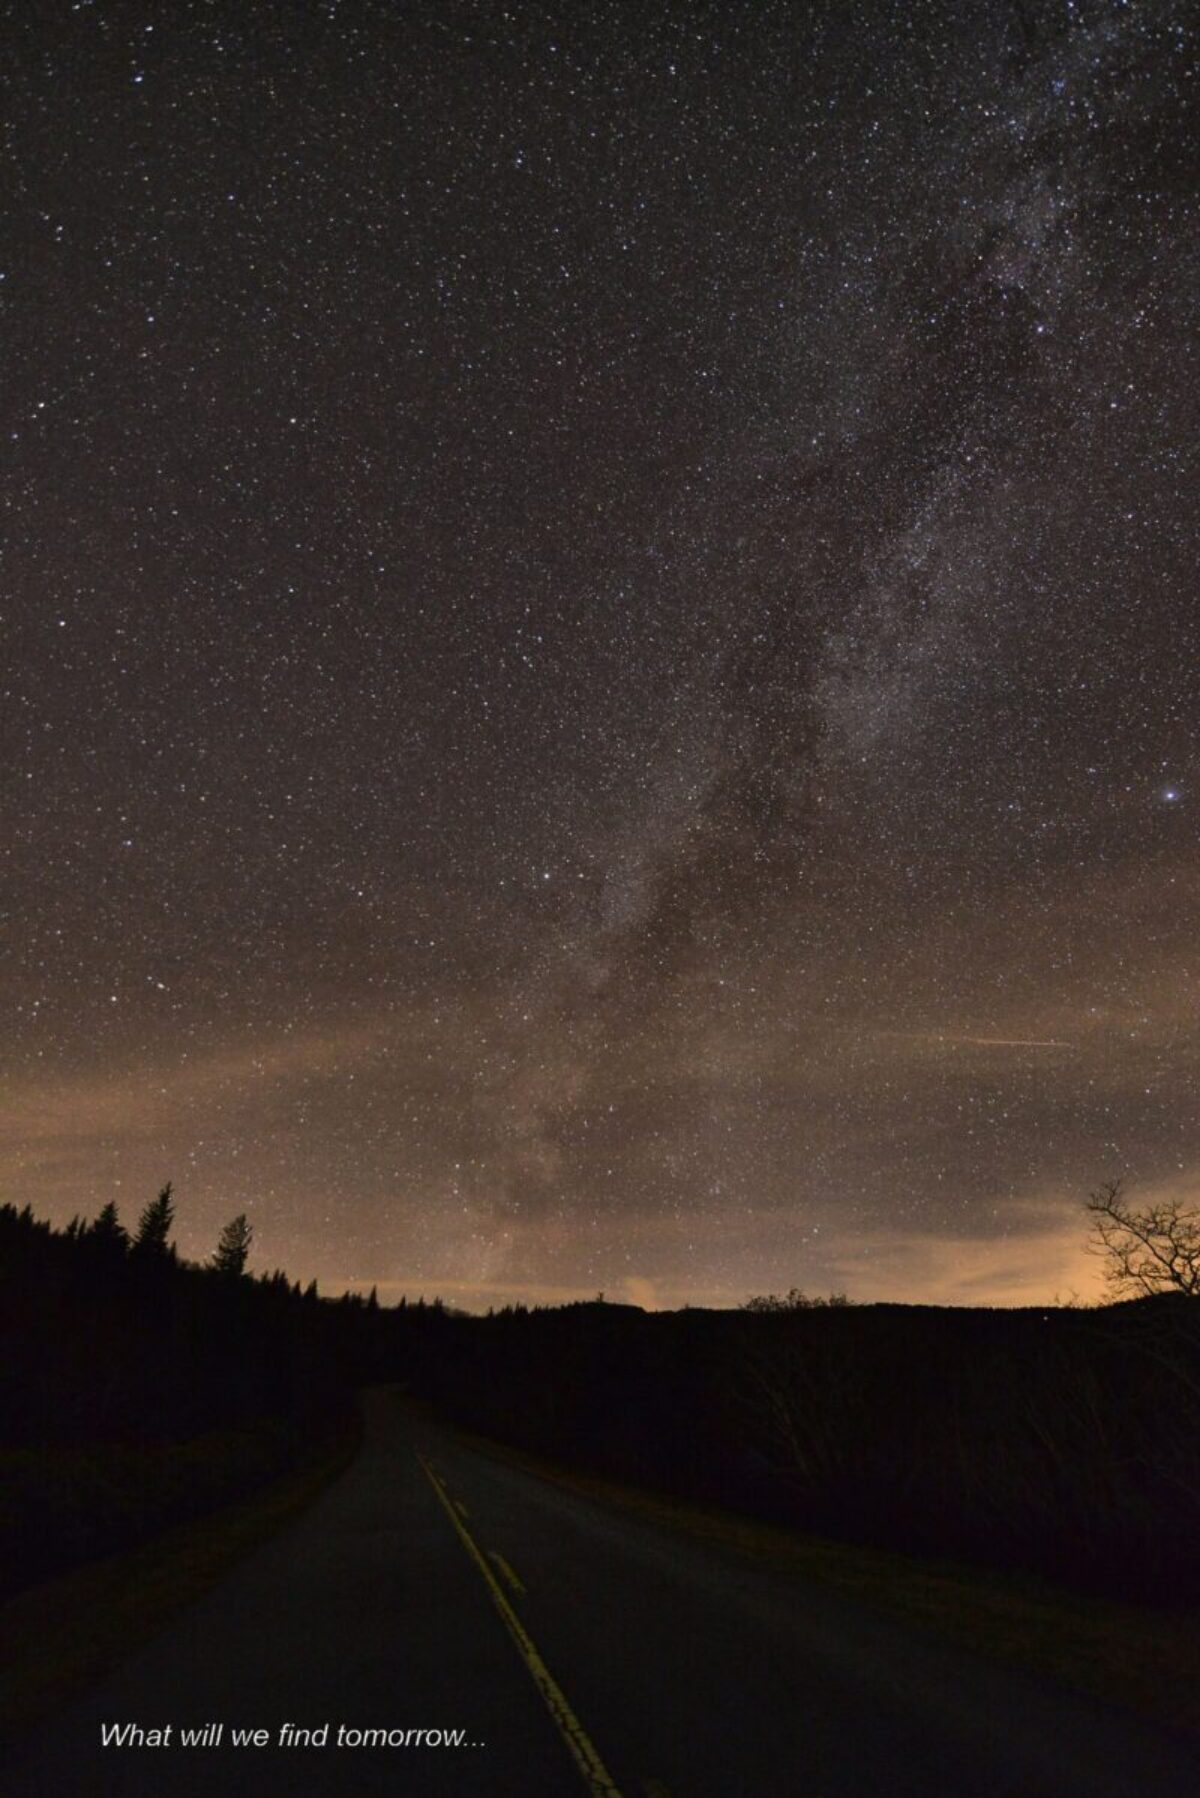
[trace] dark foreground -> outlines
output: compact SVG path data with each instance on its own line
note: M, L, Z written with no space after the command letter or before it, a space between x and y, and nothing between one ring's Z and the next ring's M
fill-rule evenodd
M369 1395L366 1444L357 1462L290 1528L248 1560L137 1657L23 1748L4 1785L22 1798L82 1795L393 1794L561 1798L587 1792L627 1798L916 1798L1125 1798L1200 1792L1200 1749L1045 1686L980 1666L816 1588L757 1569L476 1452L378 1392ZM464 1745L353 1746L335 1744L340 1726L350 1731L464 1731ZM102 1724L171 1730L169 1746L101 1746ZM182 1746L181 1729L223 1722L221 1747ZM282 1725L328 1731L328 1745L279 1746ZM233 1728L269 1731L267 1745L232 1746Z

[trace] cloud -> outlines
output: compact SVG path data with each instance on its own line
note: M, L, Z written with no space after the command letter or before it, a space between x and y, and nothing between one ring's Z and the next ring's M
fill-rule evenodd
M653 1281L642 1276L634 1275L626 1275L622 1283L624 1292L630 1302L648 1311L657 1311L660 1307L657 1288Z
M1004 1206L1005 1232L992 1237L935 1231L925 1236L875 1230L850 1239L834 1237L828 1246L831 1272L858 1300L957 1305L1037 1305L1078 1296L1089 1302L1103 1296L1102 1272L1087 1248L1087 1229L1082 1207L1062 1199L1027 1198Z
M223 1116L241 1107L258 1108L266 1091L278 1092L298 1083L332 1079L367 1056L381 1041L378 1025L354 1025L306 1031L285 1031L247 1045L220 1045L196 1055L184 1054L174 1062L127 1063L112 1074L94 1071L57 1077L50 1073L10 1085L0 1105L0 1120L9 1143L28 1152L39 1147L115 1138L150 1138L205 1110L219 1106Z

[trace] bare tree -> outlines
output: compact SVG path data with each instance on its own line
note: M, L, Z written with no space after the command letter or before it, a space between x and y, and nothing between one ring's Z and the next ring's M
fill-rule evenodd
M738 1308L744 1311L761 1314L789 1313L808 1309L842 1308L849 1306L852 1302L845 1293L836 1292L826 1296L808 1295L794 1286L788 1293L757 1295L743 1302Z
M1144 1296L1174 1290L1200 1299L1200 1209L1182 1207L1178 1201L1165 1201L1134 1210L1123 1196L1121 1180L1109 1182L1090 1195L1086 1207L1091 1216L1093 1236L1088 1248L1105 1262L1105 1279L1112 1290L1120 1296Z

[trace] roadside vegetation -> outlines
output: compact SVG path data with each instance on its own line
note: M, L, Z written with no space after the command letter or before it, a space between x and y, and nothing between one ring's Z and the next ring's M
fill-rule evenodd
M209 1266L181 1261L170 1242L175 1200L168 1185L146 1206L131 1237L109 1204L96 1220L59 1231L8 1204L0 1211L0 1598L94 1558L121 1551L208 1513L326 1456L354 1429L354 1320L359 1347L370 1331L370 1306L360 1299L329 1306L277 1274L254 1280L243 1273L250 1236L244 1219L225 1231Z
M147 1206L131 1241L112 1208L60 1232L9 1205L0 1215L0 1584L9 1592L187 1522L321 1456L348 1420L356 1385L393 1380L466 1428L587 1475L871 1548L1019 1572L1111 1598L1180 1607L1200 1603L1200 1313L1186 1258L1200 1243L1186 1211L1141 1212L1108 1187L1088 1207L1118 1288L1143 1294L1111 1305L975 1311L814 1300L796 1289L728 1310L652 1314L604 1301L470 1317L433 1305L322 1298L280 1274L248 1275L249 1225L233 1219L206 1267L181 1262L170 1245L174 1199L169 1187Z

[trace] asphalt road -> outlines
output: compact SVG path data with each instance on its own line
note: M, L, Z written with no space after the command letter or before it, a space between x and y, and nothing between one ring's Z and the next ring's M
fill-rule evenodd
M312 1506L119 1671L29 1743L5 1784L19 1798L308 1794L528 1798L917 1798L1195 1798L1200 1791L1200 1753L1056 1690L980 1665L815 1587L780 1577L496 1461L408 1414L388 1392L370 1394L364 1452ZM171 1731L164 1746L101 1746L105 1724ZM224 1724L219 1746L184 1746L181 1729ZM412 1738L416 1731L463 1731L462 1745ZM315 1741L280 1744L287 1724L318 1732ZM266 1742L233 1745L232 1729L266 1731ZM388 1731L376 1744L348 1732Z

